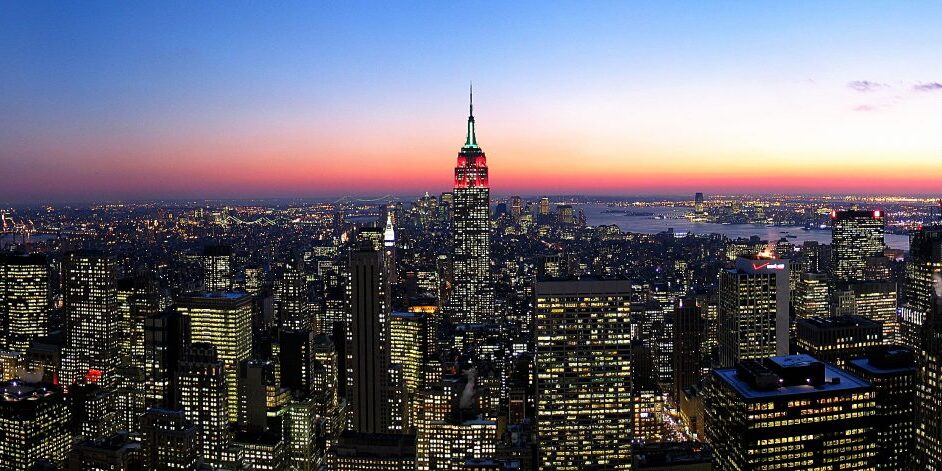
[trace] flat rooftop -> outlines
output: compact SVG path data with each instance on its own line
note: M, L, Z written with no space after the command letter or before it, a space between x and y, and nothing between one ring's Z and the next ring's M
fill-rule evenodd
M824 383L820 385L800 384L788 385L766 390L753 388L747 380L739 375L736 368L715 369L713 374L723 381L745 399L762 399L791 396L821 394L830 394L870 388L870 383L856 376L824 362ZM809 355L802 354L798 355L779 356L768 358L772 362L784 369L805 367L820 362Z

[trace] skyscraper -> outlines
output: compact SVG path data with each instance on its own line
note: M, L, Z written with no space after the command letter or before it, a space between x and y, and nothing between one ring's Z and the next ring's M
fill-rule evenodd
M450 299L452 320L461 323L491 322L494 308L494 295L490 271L490 197L486 156L476 141L472 101L468 120L466 142L459 152L455 169L454 196L453 242L454 289Z
M385 433L389 428L388 409L385 398L387 386L387 373L389 362L388 340L389 333L390 295L382 251L365 243L360 249L352 252L350 257L351 309L351 331L347 365L349 389L347 396L352 412L352 429L359 432L374 433Z
M915 350L921 349L921 329L927 315L934 307L935 288L934 284L942 271L942 226L925 226L919 228L911 233L909 257L906 264L906 270L905 281L901 298L900 327L899 342Z
M845 282L865 281L870 278L867 273L873 262L883 256L884 250L885 214L880 210L867 211L861 210L833 211L831 215L832 227L832 273L837 280Z
M935 296L933 309L926 316L922 329L922 337L917 385L916 416L916 451L915 456L917 469L939 471L942 467L942 379L942 329L942 298ZM935 290L942 289L936 281Z
M41 255L18 256L10 255L0 255L0 349L24 352L33 338L46 335L49 329L50 281L49 267L45 256Z
M714 451L714 462L721 470L772 469L818 469L873 470L876 442L873 421L876 415L875 392L870 383L830 365L822 363L807 355L792 355L741 361L736 367L713 370L705 396L706 406L706 436Z
M827 317L814 317L798 320L795 329L795 343L798 353L807 354L819 360L841 367L850 359L863 357L882 344L882 327L880 323L861 316L846 315Z
M44 459L62 465L71 446L72 435L69 430L69 408L60 388L51 384L29 383L17 380L0 383L0 469L21 470L29 469L37 460Z
M913 352L907 349L883 346L870 353L867 357L850 360L845 366L847 371L869 381L874 387L876 391L877 421L877 470L905 471L909 469L914 447L915 396L917 371Z
M788 265L784 260L738 257L734 268L723 270L720 274L720 284L717 334L718 338L719 361L722 366L730 367L742 360L788 354L788 311L789 289Z
M275 290L275 304L280 326L285 329L294 330L311 330L315 328L315 323L309 306L307 277L303 268L303 260L292 260L284 265Z
M230 291L232 288L232 248L228 245L208 245L204 247L201 258L204 274L204 290L209 291Z
M179 393L179 407L183 410L185 418L198 427L197 441L200 455L205 462L215 466L223 466L225 452L232 439L228 432L229 418L227 408L227 398L226 381L223 362L219 360L216 347L208 343L197 342L192 344L184 350L177 376L177 385Z
M116 258L98 251L80 251L66 254L63 264L63 302L66 319L66 344L63 359L63 381L68 384L85 378L92 382L102 381L109 383L117 366L119 349L119 321L116 279Z
M198 427L188 420L183 411L163 408L150 408L142 419L142 445L144 469L156 471L176 471L196 469L199 462Z
M576 470L594 466L606 469L629 469L631 459L631 436L626 432L632 416L632 341L630 308L631 282L618 280L606 281L555 281L539 282L535 284L536 392L536 421L538 441L542 446L539 461L541 470Z
M238 367L241 361L248 359L251 355L252 343L251 321L252 313L252 297L245 293L226 293L216 292L184 297L177 300L177 310L182 314L188 316L190 321L192 343L203 342L211 344L216 348L219 360L223 363L227 395L227 407L230 423L238 420Z

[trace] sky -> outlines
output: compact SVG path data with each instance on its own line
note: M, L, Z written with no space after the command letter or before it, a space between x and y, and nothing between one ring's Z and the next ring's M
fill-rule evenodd
M162 198L253 198L401 194L446 191L451 185L456 153L464 141L469 82L473 82L478 142L487 153L493 194L587 194L616 195L718 193L938 193L942 167L942 1L645 2L196 2L0 1L0 204Z

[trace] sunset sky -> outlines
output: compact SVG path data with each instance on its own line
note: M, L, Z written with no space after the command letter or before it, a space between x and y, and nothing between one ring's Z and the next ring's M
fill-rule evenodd
M335 195L413 194L449 189L456 153L464 141L468 82L474 83L478 141L487 153L493 191L497 195L583 193L616 195L769 192L939 193L942 180L942 1L895 2L510 2L323 2L1 2L0 15L0 204L135 198L312 197Z

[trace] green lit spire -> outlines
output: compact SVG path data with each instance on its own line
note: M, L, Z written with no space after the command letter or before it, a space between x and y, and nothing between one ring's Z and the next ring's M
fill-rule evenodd
M469 87L469 111L468 126L466 142L465 147L471 147L475 148L478 147L476 140L474 125L473 106L473 83Z

